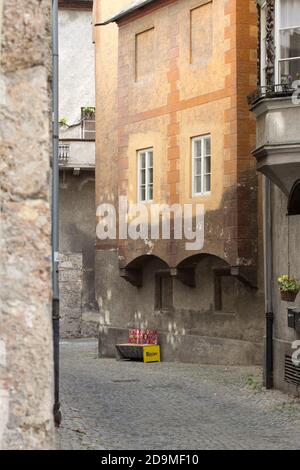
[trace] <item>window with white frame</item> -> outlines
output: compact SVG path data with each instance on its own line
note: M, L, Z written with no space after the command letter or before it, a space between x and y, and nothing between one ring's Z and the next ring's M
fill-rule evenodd
M151 147L150 149L140 150L138 153L138 193L140 202L153 201L153 150Z
M207 135L203 136L196 137L192 139L192 182L193 196L201 195L210 193L211 189L211 135Z
M278 79L280 84L291 84L296 80L300 79L300 0L276 0L276 59L276 79Z

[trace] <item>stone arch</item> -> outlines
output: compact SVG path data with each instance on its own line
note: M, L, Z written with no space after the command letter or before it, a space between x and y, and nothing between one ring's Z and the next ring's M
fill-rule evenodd
M163 269L170 270L168 263L162 258L152 254L145 254L138 256L133 259L125 265L125 267L120 268L120 276L122 277L133 285L137 287L142 287L143 283L143 269L147 263L154 260L159 261L162 265Z
M288 215L300 215L300 179L298 179L294 184L290 192L288 203Z
M257 281L256 270L251 267L245 266L233 266L228 263L225 259L219 256L208 252L200 253L188 256L184 258L179 262L174 270L174 275L184 283L192 287L196 287L195 274L196 267L201 260L208 258L214 259L220 263L221 261L225 267L221 268L230 275L237 277L240 281L249 286L253 288L257 288Z

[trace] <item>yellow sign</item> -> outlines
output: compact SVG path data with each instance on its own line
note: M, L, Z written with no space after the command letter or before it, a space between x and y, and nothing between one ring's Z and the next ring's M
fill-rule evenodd
M160 356L160 346L156 345L150 345L148 346L144 346L143 349L143 357L144 363L155 362L159 362L161 361Z

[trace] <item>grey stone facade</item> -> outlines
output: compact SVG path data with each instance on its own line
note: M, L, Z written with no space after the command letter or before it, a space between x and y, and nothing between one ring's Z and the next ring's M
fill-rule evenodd
M76 177L73 172L61 169L60 176L60 251L61 255L60 270L60 303L61 325L60 334L62 338L69 337L94 337L98 336L99 313L95 298L94 277L95 279L94 268L95 261L94 256L95 208L94 173L90 171L82 171Z
M294 351L292 348L292 343L300 339L300 334L293 329L288 327L287 318L287 307L300 308L300 297L299 293L295 303L291 303L283 302L280 297L280 293L277 284L277 278L284 274L288 274L300 280L300 215L287 217L287 198L278 187L274 185L272 189L271 198L272 204L273 272L273 285L274 289L273 294L274 324L274 383L275 387L300 396L300 387L285 380L285 360L286 356L291 356Z
M82 108L95 106L94 65L94 48L92 40L92 2L87 1L85 6L80 2L71 2L60 0L59 5L59 42L60 80L60 119L65 118L69 125L60 127L60 145L67 150L68 157L60 161L60 179L59 204L60 216L59 249L63 260L60 266L60 287L61 337L73 337L90 336L94 337L98 334L99 314L95 299L94 288L95 201L95 140L86 138L82 128Z
M286 84L283 76L277 75L280 47L274 48L274 40L278 33L278 22L274 22L274 15L279 16L277 9L280 3L270 0L266 5L267 22L265 32L262 23L259 34L261 42L266 35L267 70L266 75L266 82L269 87L259 87L249 98L251 109L256 117L256 149L252 152L257 161L257 170L264 174L269 180L266 184L266 192L264 214L266 231L265 250L266 264L266 305L274 318L273 325L273 342L268 354L266 349L266 356L273 354L273 370L264 371L273 381L275 387L300 396L300 368L293 362L291 357L294 351L293 344L300 339L300 335L295 328L288 327L288 308L296 309L300 307L299 294L295 302L282 301L277 279L284 274L300 280L300 206L296 199L294 210L289 211L289 199L292 195L294 184L300 181L300 149L299 128L300 108L298 96L295 92L293 83ZM264 84L262 78L263 70L259 70L259 84ZM297 77L299 73L299 66L297 66ZM293 7L300 7L296 2ZM261 48L260 40L257 47Z
M215 306L214 289L214 270L222 268L224 262L214 256L208 256L199 261L196 270L196 287L187 287L174 278L171 306L165 309L155 308L155 294L156 288L155 273L165 267L160 260L149 257L143 267L143 286L139 288L134 287L119 276L117 251L98 250L96 254L97 271L96 276L96 286L97 298L100 308L99 355L112 358L115 354L115 344L128 341L128 328L143 328L158 329L163 361L177 361L190 363L245 365L262 363L263 355L262 339L263 335L263 326L261 321L262 311L263 289L254 289L245 285L241 282L230 278L229 295L230 303L224 305L223 311L218 311ZM263 280L260 278L259 285L263 288ZM227 291L225 284L223 292Z
M29 0L25 3L14 0L4 0L2 23L0 134L1 144L1 237L0 284L1 288L0 337L0 449L49 449L54 447L53 413L53 354L52 350L50 216L49 192L50 180L50 90L51 38L50 0Z

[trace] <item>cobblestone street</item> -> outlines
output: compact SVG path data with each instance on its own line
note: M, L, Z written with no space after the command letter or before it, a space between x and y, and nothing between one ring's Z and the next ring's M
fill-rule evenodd
M261 386L261 371L257 368L230 368L171 363L149 364L130 362L118 362L113 359L97 359L97 342L91 340L63 341L61 345L61 398L63 418L62 426L58 432L58 445L62 449L153 450L192 449L196 450L213 449L300 449L300 401L276 391L266 391Z

